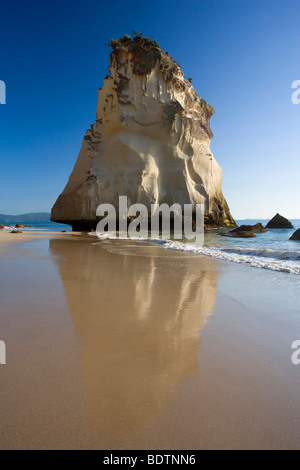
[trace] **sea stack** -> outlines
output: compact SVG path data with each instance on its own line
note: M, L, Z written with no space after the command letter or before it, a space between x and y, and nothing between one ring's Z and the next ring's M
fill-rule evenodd
M141 203L147 206L150 215L151 204L199 204L205 204L205 226L226 226L235 225L222 191L222 170L211 153L210 142L213 136L210 126L210 119L214 112L214 108L198 95L189 80L185 78L179 65L153 41L136 32L133 38L127 36L110 42L111 48L109 74L105 77L103 86L98 93L96 121L86 133L76 163L65 188L52 209L51 220L72 225L73 230L89 230L97 225L96 210L99 204L109 203L118 208L119 196L127 196L128 204Z
M293 229L294 227L290 221L284 217L277 213L268 223L266 226L266 229Z

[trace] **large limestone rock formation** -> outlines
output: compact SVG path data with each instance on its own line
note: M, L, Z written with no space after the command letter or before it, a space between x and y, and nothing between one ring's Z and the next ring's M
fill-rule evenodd
M207 225L224 226L235 223L222 193L222 171L212 154L209 146L213 135L210 128L210 118L214 112L213 108L197 94L189 80L185 78L179 65L154 42L137 33L133 39L126 35L118 41L110 41L113 50L110 56L109 74L105 77L103 87L99 90L96 121L86 133L79 155L66 187L56 202L52 210L51 220L71 224L74 230L88 230L96 226L96 209L100 203L110 203L118 207L119 196L127 196L129 205L137 202L145 204L150 212L151 204L198 203L205 203L205 221Z

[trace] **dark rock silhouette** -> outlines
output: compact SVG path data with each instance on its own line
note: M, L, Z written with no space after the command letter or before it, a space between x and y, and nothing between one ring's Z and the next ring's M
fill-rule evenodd
M294 227L290 221L284 217L277 213L268 223L266 226L266 229L290 229L294 228Z
M231 233L247 232L260 233L265 233L266 231L265 227L260 223L258 223L254 225L241 225L241 226L234 229Z
M300 240L300 229L299 229L297 230L296 230L292 236L291 235L290 240Z

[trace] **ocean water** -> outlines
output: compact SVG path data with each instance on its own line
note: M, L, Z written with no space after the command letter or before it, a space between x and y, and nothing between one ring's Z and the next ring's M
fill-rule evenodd
M219 235L220 231L214 231L205 235L205 244L201 247L191 243L185 243L174 241L170 241L165 244L166 248L181 250L208 256L231 262L250 265L254 267L300 275L300 241L291 241L289 239L296 229L300 228L300 220L292 220L295 229L287 230L275 229L269 230L265 233L258 233L255 238L244 239L224 237ZM261 220L237 220L237 225L248 224L255 224ZM268 221L261 221L265 225Z
M300 220L292 220L295 229L287 230L282 230L278 229L256 234L256 238L242 239L225 237L219 236L220 230L214 231L205 235L205 242L204 246L197 246L196 244L173 241L160 242L165 248L170 249L184 251L207 256L235 263L247 264L257 268L261 268L293 274L300 275L300 241L290 241L289 239L296 229L300 228ZM24 225L31 225L31 227L26 227L21 231L60 231L64 230L68 231L72 230L71 226L57 223L49 221L50 222L36 223L25 222ZM260 220L250 219L248 220L237 220L237 225L248 224L254 224L261 221L265 226L268 220ZM3 230L12 230L12 227L7 227Z
M290 230L283 230L279 229L269 230L265 233L258 233L255 238L244 239L225 237L220 236L220 232L225 230L215 230L209 233L205 234L205 241L204 246L199 246L194 243L178 241L174 241L150 240L162 245L166 249L178 250L211 257L230 262L249 265L253 267L288 273L291 274L300 275L300 241L291 241L289 239L296 229L300 228L300 220L291 220L295 228ZM265 226L268 220L237 220L237 225L248 224L253 225L258 222L262 222ZM106 233L103 238L115 239L116 237ZM90 233L93 237L97 233Z
M27 221L25 222L21 220L17 223L20 223L26 226L31 226L20 229L23 231L61 231L65 230L68 231L72 231L72 227L70 225L62 224L54 222L48 221L50 222L33 222ZM11 230L16 227L14 223L10 223L11 227L7 226L6 225L4 230ZM6 224L0 221L0 225L1 224L5 225Z

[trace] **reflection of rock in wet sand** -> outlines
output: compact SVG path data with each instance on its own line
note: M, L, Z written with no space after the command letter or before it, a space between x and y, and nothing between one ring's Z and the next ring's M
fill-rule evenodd
M54 240L50 240L50 249L57 263L74 325L82 346L82 357L83 379L87 389L91 423L98 429L113 437L131 432L167 404L178 384L195 374L197 370L197 353L199 346L199 331L203 326L207 316L213 312L215 302L217 274L213 260L206 260L182 253L176 253L157 246L125 246L124 242L101 242L94 244L89 241Z

